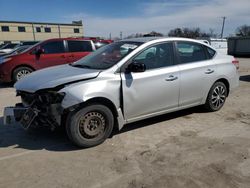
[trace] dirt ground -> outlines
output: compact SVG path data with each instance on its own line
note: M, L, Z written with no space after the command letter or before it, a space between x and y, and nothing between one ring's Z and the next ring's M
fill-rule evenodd
M250 187L250 58L240 58L240 87L229 96L224 107L219 112L211 113L202 112L200 108L194 108L154 118L128 125L121 131L101 145L88 149L79 149L73 146L67 139L63 131L52 132L44 130L33 133L26 133L18 125L4 126L2 115L4 107L13 105L20 99L15 97L15 90L9 84L0 84L0 188L15 187L21 188L34 187L81 187L96 188L100 187L109 188L133 188L137 187L144 188L150 187L155 188L161 187L176 188L180 187L191 188L201 187L202 188L219 187L223 188Z

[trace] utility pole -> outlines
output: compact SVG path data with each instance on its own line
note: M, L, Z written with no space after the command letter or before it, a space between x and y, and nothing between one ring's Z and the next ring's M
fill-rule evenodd
M32 26L33 38L35 42L36 40L34 27L34 23L32 23Z
M225 16L221 18L223 19L223 20L221 34L221 40L223 38L224 26L226 17Z
M61 32L60 23L58 26L59 38L61 38Z
M120 34L120 38L122 41L122 39L123 35L122 37L123 34L121 30Z

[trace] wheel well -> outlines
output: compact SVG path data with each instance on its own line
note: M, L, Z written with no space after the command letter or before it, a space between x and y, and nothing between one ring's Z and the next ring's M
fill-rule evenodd
M112 112L115 118L116 117L118 116L117 110L114 104L113 103L113 102L106 98L102 97L96 97L98 98L93 98L88 100L83 103L84 107L85 105L89 105L95 103L101 104L109 108Z
M230 85L227 79L223 78L222 78L218 80L214 83L219 82L221 82L225 84L226 87L228 92L227 91L227 95L229 95L230 87Z
M93 98L86 101L77 105L76 109L79 109L84 107L88 105L95 104L101 104L109 108L111 111L114 117L114 120L115 124L114 126L115 130L114 128L115 131L118 130L118 120L117 122L118 113L116 108L112 101L109 100L109 99L102 97L95 97L97 98ZM68 116L68 114L66 111L66 116Z
M22 64L17 66L12 70L11 75L12 80L13 80L13 76L15 75L13 75L15 70L20 67L27 67L33 70L34 72L35 70L32 66L24 64Z
M61 118L62 118L63 126L67 125L65 124L67 120L68 116L70 113L80 109L86 106L93 104L101 104L109 108L111 111L114 117L114 120L115 124L114 128L118 130L118 124L116 116L117 117L118 117L118 113L116 108L112 101L109 100L109 99L102 97L95 97L97 98L93 98L81 103L67 109L65 109L65 110ZM72 108L71 110L69 109Z

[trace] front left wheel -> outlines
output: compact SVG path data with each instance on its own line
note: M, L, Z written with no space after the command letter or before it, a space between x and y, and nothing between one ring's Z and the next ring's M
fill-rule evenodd
M80 147L84 147L84 148L98 145L102 143L109 137L112 132L114 125L114 118L112 113L110 109L107 107L103 105L97 104L93 104L88 106L87 106L69 115L66 127L67 132L68 136L73 143Z

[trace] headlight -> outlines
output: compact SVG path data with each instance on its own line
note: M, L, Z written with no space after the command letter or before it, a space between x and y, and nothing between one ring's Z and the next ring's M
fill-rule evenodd
M55 92L53 91L49 91L51 92L40 93L38 96L39 102L45 104L51 104L60 103L63 99L65 95L66 94L62 92L60 93Z
M1 58L0 56L0 64L4 63L11 60L13 58Z

